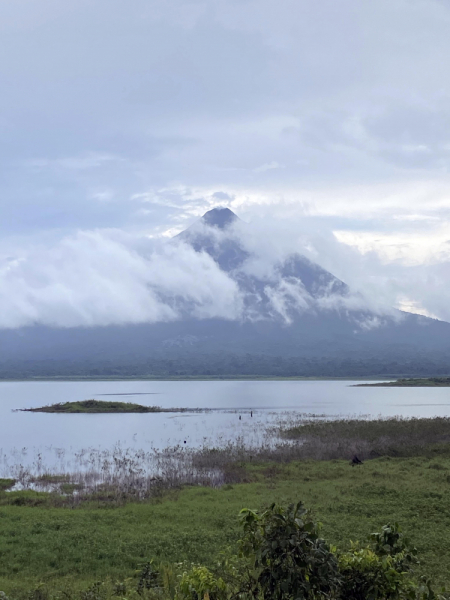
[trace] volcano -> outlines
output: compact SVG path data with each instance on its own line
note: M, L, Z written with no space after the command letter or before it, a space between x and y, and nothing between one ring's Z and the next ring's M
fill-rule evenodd
M255 257L245 244L246 224L228 208L215 208L167 243L190 246L196 253L207 255L238 290L241 310L236 318L196 318L180 298L167 298L167 302L177 302L182 317L169 322L87 327L55 328L40 325L0 331L0 377L89 376L146 377L182 376L346 376L421 376L447 374L450 370L450 324L418 315L392 310L374 311L340 279L299 253L294 252L271 266L263 276L250 268Z

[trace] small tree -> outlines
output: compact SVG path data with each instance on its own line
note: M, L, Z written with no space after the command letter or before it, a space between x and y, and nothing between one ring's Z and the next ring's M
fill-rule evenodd
M210 570L203 566L193 566L190 571L184 573L180 582L180 589L182 600L224 600L227 596L227 591L225 582L221 578L216 577Z
M388 524L383 526L381 532L373 533L369 536L374 545L374 551L379 557L388 556L396 557L397 562L401 561L402 565L405 569L410 570L412 564L418 562L416 557L417 551L414 547L411 547L409 540L402 534L398 523Z
M340 555L339 560L339 565L341 577L340 594L342 600L394 600L411 595L407 592L413 589L407 577L407 572L401 570L394 557L389 555L381 557L368 547L361 548L356 544L347 552Z
M248 575L244 592L255 598L261 598L265 600L285 600L310 599L331 594L339 586L338 562L330 547L319 535L319 524L315 523L301 502L284 507L273 503L265 512L261 513L247 509L241 511L240 516L244 531L244 536L240 543L240 555L247 560L248 568Z
M353 544L351 550L339 556L339 564L341 575L341 597L346 600L360 600L397 599L407 596L414 596L413 586L410 580L411 567L416 561L416 548L410 548L408 540L402 534L398 523L383 525L381 532L373 533L369 536L374 548L360 548L357 544Z

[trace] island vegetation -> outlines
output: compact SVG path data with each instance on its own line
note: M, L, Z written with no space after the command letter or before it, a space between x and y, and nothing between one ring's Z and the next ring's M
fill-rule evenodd
M405 378L394 381L390 381L371 383L357 384L356 387L450 387L450 377L431 377L429 378Z
M157 406L147 406L129 402L107 401L103 401L92 399L87 400L61 403L34 408L19 409L20 411L31 412L54 413L149 413L199 412L204 409L174 408L164 408Z

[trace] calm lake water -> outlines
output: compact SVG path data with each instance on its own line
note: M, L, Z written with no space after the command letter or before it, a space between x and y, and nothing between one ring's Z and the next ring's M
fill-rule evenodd
M364 416L393 415L430 417L436 415L450 415L450 388L364 388L352 387L353 381L94 381L82 382L0 382L0 452L3 456L12 452L19 455L26 448L35 452L59 449L72 452L85 448L108 449L119 443L125 447L149 449L185 443L190 447L210 443L218 444L242 435L249 443L260 434L261 425L292 413L312 413L329 416L348 415ZM58 402L91 399L131 401L146 405L222 409L204 413L116 414L96 415L56 414L13 412L14 409L35 407Z

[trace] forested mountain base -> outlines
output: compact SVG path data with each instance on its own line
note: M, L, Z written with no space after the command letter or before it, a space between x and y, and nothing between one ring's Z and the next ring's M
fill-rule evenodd
M210 354L193 354L181 353L175 356L155 355L144 361L130 358L119 361L105 360L79 360L75 361L55 360L3 361L0 365L0 379L19 379L49 377L103 377L126 378L193 378L286 377L326 377L331 378L350 377L421 377L442 376L450 374L450 357L444 355L433 357L425 355L407 357L403 360L374 357L356 357L352 358L322 357L309 358L262 355Z

